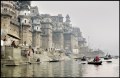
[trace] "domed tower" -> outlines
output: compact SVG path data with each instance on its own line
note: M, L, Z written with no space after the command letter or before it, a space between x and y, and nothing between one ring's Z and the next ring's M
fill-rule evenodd
M1 26L2 36L1 34L2 38L1 36L2 39L3 35L7 37L7 35L9 31L10 27L10 24L11 18L15 16L16 14L15 10L14 1L1 1Z
M32 45L32 29L31 22L30 9L30 1L19 1L20 3L20 7L19 18L21 26L20 31L21 29L21 44L23 45L25 42L28 46L31 45Z
M40 48L41 44L41 39L40 35L41 31L41 18L39 14L38 7L36 5L35 7L31 7L30 12L31 10L31 14L32 26L33 31L32 35L32 39L33 41L32 40L33 47L38 48Z

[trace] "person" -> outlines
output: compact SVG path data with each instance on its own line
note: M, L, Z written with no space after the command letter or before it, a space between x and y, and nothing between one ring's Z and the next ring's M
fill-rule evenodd
M39 59L38 57L36 62L40 62L40 57Z
M31 64L30 59L32 58L30 57L31 53L29 49L27 52L28 56L28 63Z
M31 55L32 51L32 47L30 46L29 45L29 50L27 51L28 57L28 63L31 64L31 60L30 62L31 57L32 53Z
M3 41L7 41L6 36L5 36L3 40Z
M86 61L86 57L84 55L81 60L84 61Z
M100 61L99 55L98 57L97 55L94 59L95 63L96 62Z
M26 41L24 41L24 45L26 46Z
M83 55L83 59L86 59L85 55L84 57Z
M46 47L46 51L49 51L47 49Z
M108 55L109 59L111 56L112 55Z
M14 40L11 44L12 47L17 47L15 43L15 42Z
M34 49L32 47L32 51L34 54Z
M6 47L7 41L6 35L3 39L4 43L3 45L5 45Z

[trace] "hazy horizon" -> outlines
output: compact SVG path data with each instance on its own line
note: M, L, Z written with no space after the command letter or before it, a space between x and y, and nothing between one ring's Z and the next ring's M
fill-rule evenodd
M109 53L113 55L119 55L119 1L32 1L31 4L33 6L38 6L39 12L41 14L46 14L55 15L62 14L65 19L65 17L68 13L71 19L71 23L73 27L79 27L81 31L84 38L86 38L87 42L88 44L89 42L89 47L95 50L95 49L99 49L98 48L102 50L106 53ZM89 40L88 38L89 36Z

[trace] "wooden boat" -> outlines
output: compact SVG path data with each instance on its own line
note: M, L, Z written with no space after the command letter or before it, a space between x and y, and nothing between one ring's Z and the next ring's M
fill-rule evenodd
M59 60L50 60L52 61L48 61L51 62L59 62Z
M105 57L104 60L106 60L113 59L111 57L107 58L109 57Z
M105 62L111 63L113 61L110 60L108 61Z
M57 62L61 61L57 59L53 59L48 62Z
M104 58L104 60L112 59L111 55L106 55Z
M97 62L91 61L92 62L88 62L88 64L100 65L102 64L102 61Z
M87 64L87 61L82 61L80 62L78 63L80 64Z
M82 61L86 61L87 60L85 56L82 56L84 57L80 60Z
M86 61L86 59L81 59L81 61Z

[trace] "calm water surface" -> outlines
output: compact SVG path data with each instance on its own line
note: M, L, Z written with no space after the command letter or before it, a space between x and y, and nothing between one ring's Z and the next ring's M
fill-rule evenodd
M12 67L10 66L2 66L1 69L1 76L4 77L119 77L119 59L112 59L112 63L108 63L103 60L103 61L102 65L94 65L84 64L80 64L80 61L79 60L75 61L77 60L72 60L59 62L55 62L49 63L50 62L45 62L38 64L24 65Z

